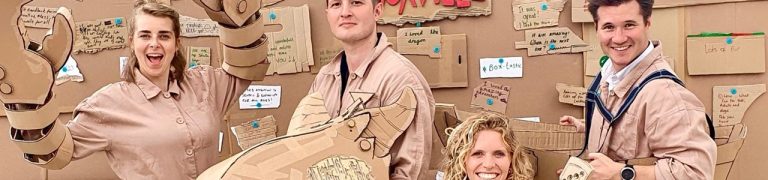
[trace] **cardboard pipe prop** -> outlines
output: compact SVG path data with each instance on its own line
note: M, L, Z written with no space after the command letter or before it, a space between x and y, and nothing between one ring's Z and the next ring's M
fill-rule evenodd
M236 48L227 46L223 46L223 54L225 59L225 63L232 66L243 67L253 66L261 63L266 60L268 50L268 46L266 44L267 39L266 35L262 35L262 37L256 42L254 47L246 47Z
M51 124L46 127L39 130L19 130L12 127L10 128L11 140L24 152L30 154L41 155L45 155L50 153L56 150L65 140L67 128L59 122ZM23 135L25 131L33 131L40 132L41 137L33 140L25 140Z
M56 150L45 156L41 156L30 154L24 153L24 159L28 162L33 164L47 169L51 169L56 170L64 168L72 159L74 147L74 142L68 129L64 128L65 132L64 140L62 143Z
M196 3L203 8L211 19L218 22L229 26L238 27L243 26L255 14L261 9L261 0L192 0Z
M260 81L264 79L265 75L264 75L266 72L269 66L269 64L267 64L263 63L252 66L246 67L242 67L232 66L228 64L226 62L222 64L222 69L223 69L227 72L237 77L254 81Z
M13 128L21 130L33 130L42 129L53 123L57 118L59 114L58 108L55 103L49 102L38 109L31 111L27 111L5 110L10 124Z
M389 149L397 138L406 130L413 120L417 103L412 89L408 88L403 92L398 101L391 105L378 108L364 109L363 104L371 97L366 95L354 96L355 101L348 111L341 116L326 121L305 131L276 138L257 145L234 156L210 168L201 174L199 179L225 179L234 178L257 179L270 179L305 178L312 179L354 177L359 177L363 179L385 179L389 177L389 166L390 160ZM308 98L313 98L311 94Z
M220 42L226 46L235 47L242 47L250 45L254 43L253 39L260 39L264 33L264 24L263 19L260 14L257 19L252 23L243 27L235 28L219 24L218 27L220 31Z

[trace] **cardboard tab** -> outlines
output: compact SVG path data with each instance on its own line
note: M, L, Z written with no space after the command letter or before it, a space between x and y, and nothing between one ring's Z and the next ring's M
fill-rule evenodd
M423 75L432 89L443 88L468 87L468 55L466 34L455 34L453 35L442 35L441 40L440 58L435 58L425 55L403 55L408 59L416 66ZM394 38L388 38L394 49L399 49L399 45Z
M474 89L473 95L471 103L472 107L478 107L484 110L498 113L502 114L506 114L507 105L509 101L508 98L511 87L500 84L494 83L489 81L485 81L482 85Z
M73 53L77 54L80 53L87 53L91 54L99 52L103 50L112 49L118 49L126 47L129 34L125 18L119 17L115 18L111 18L92 21L75 22L75 39Z
M735 86L717 86L713 87L713 115L715 126L726 126L740 124L745 113L755 100L766 91L766 84L757 84L759 85Z
M440 58L442 53L440 53L442 48L441 43L442 35L441 37L440 27L428 27L406 28L402 28L397 30L397 51L402 54L423 55L427 55L432 58Z
M282 30L278 32L271 32L267 33L269 49L267 56L271 65L267 71L267 75L280 74L287 74L310 71L309 66L314 66L314 56L313 58L309 12L309 7L306 5L296 7L281 7L261 10L264 15L265 26L274 25L278 25L282 26Z
M209 47L193 47L189 46L187 49L187 58L189 62L189 67L193 67L201 65L206 65L210 66L211 64L211 48Z
M766 56L765 35L748 35L746 36L733 36L693 37L689 36L687 39L687 59L688 71L690 75L732 74L757 73L763 73L766 71L765 66Z
M587 92L587 89L583 87L564 84L562 83L557 83L556 86L559 96L559 102L583 107L585 104Z
M274 117L270 115L262 118L255 119L241 123L241 124L234 126L230 128L234 135L235 135L238 146L243 150L249 148L262 142L276 137L277 129L276 123Z
M525 41L515 42L515 49L521 49L528 48L528 56L536 56L553 54L564 53L577 53L591 50L591 47L587 44L567 27L556 27L558 28L553 28L533 30L529 30L525 31Z
M42 28L47 29L52 27L53 20L56 15L58 8L39 7L35 6L22 6L21 19L26 27L37 28Z
M385 0L384 5L383 12L380 18L377 22L380 24L393 24L399 26L401 26L406 23L414 24L419 23L442 20L447 18L451 19L455 19L461 16L489 16L492 12L492 0L442 0L428 3L424 0L417 2L413 0Z
M201 37L208 36L212 37L219 36L219 30L218 23L212 20L208 19L198 19L186 16L180 16L181 33L180 34L181 37Z
M560 13L562 11L567 0L514 0L512 6L514 21L514 26L516 30L521 30L538 28L542 27L557 26L558 24Z

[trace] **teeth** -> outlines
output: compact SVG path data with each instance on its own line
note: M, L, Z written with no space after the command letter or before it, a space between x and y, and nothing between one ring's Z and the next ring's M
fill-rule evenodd
M476 174L483 179L492 179L496 177L497 175L497 174L481 173Z
M614 47L614 49L618 51L622 51L628 49L629 47L630 46L626 46L622 47Z

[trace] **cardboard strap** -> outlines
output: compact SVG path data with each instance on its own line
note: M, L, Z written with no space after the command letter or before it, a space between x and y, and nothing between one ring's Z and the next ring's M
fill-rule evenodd
M267 54L269 48L267 44L267 35L262 35L260 39L256 43L256 45L252 47L240 48L234 48L226 46L222 46L225 64L227 64L230 66L244 67L248 67L263 63L267 58Z
M242 27L236 27L228 26L220 24L218 26L220 30L220 42L227 46L232 47L244 47L252 44L260 40L264 33L264 20L260 14L253 23L247 25Z
M254 81L259 81L263 80L269 67L269 64L263 63L248 67L242 67L232 66L228 64L226 62L222 64L222 68L227 72L230 74L240 78L249 80Z
M43 129L48 126L52 124L57 118L59 112L56 105L51 101L40 108L36 110L30 111L16 111L5 109L11 127L22 130L30 130Z
M50 125L42 130L42 137L34 140L28 141L23 139L23 134L24 130L19 130L12 127L10 130L11 136L12 141L24 152L30 154L41 155L45 155L49 154L59 148L65 138L68 131L66 127L59 122L55 122Z
M49 153L52 157L49 159L44 159L39 156L30 154L24 154L24 159L30 163L44 168L49 169L57 170L63 168L71 162L73 155L74 146L74 142L71 135L69 130L65 128L60 129L64 129L65 135L64 139L61 144L55 152Z

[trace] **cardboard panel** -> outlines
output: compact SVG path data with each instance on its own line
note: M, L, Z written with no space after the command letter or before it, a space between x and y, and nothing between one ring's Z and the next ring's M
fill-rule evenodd
M448 88L467 87L468 81L468 63L467 39L465 34L456 34L454 35L442 35L440 39L439 55L410 55L404 54L420 71L425 78L432 89L443 88ZM390 42L393 43L393 47L399 52L401 48L400 44L396 43L400 39L394 38L389 38Z
M693 75L726 74L759 73L765 73L766 50L764 35L748 35L742 36L722 35L724 36L702 37L695 37L689 36L687 40L688 74Z

